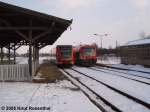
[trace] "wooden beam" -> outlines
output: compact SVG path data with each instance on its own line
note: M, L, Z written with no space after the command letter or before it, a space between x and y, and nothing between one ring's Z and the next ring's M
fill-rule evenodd
M29 65L29 75L32 76L32 45L30 41L29 48L29 63L28 61Z
M9 64L11 64L10 61L10 56L11 58L10 53L10 43L9 45L8 52L8 56Z
M48 29L48 30L44 32L33 38L33 42L34 42L40 38L47 35L48 34L52 33L52 29Z
M34 42L40 38L47 35L47 34L51 34L55 27L55 22L53 21L51 25L51 28L50 28L44 32L33 38L33 42Z
M14 64L16 64L16 50L14 48Z
M52 39L54 37L48 36L44 37L46 38L42 38L39 40L35 41L35 43L38 42L38 43L42 43L50 38Z
M32 70L33 72L32 67L32 45L33 33L31 29L29 32L29 40L30 38L29 47L29 75L32 76ZM32 20L29 21L29 26L32 26Z
M16 50L21 47L21 45L17 45L19 46L15 47L15 51Z
M40 43L44 43L46 40L46 43L49 39L50 37L52 42L55 38L56 37L51 37L47 36L49 37L43 38L44 39L40 40Z
M40 49L48 45L48 41L47 43L45 43L39 46L39 50Z
M1 47L1 64L3 64L3 54L4 56L3 51L3 47Z
M0 17L9 17L16 16L20 16L18 14L13 12L13 13L8 12L10 13L5 12L1 12L0 15Z
M14 30L16 33L27 41L29 41L29 40L26 35L25 35L21 32L18 30ZM6 26L11 27L13 26L7 21L3 19L1 19Z
M11 26L13 27L7 26L9 27L0 27L0 30L45 30L49 28L47 27L15 27Z
M33 62L39 61L39 51L38 47L34 46L33 47Z
M41 49L45 47L46 46L48 45L43 45L38 48Z

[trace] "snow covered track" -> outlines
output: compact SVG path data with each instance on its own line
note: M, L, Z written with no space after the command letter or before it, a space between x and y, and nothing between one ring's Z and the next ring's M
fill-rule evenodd
M123 70L118 68L118 69L107 67L95 66L97 68L101 68L107 70L116 72L130 75L137 77L145 78L146 79L150 79L150 74L146 73L143 74L147 75L147 77L145 76L140 75L140 73L144 73L142 72L134 71L135 73L139 73L138 75L129 73L128 74L127 70Z
M116 70L114 69L118 70L131 71L139 73L144 73L150 75L150 72L149 71L145 71L132 69L120 67L116 67L102 64L97 64L99 63L95 64L100 67L104 67L113 69ZM144 77L149 79L150 79L150 77ZM140 76L143 77L145 76ZM133 73L132 75L134 75ZM138 74L137 76L139 76Z
M150 106L149 94L150 88L149 86L144 84L127 79L120 77L105 75L101 73L103 72L92 70L87 68L81 67L73 67L73 69L66 69L66 71L78 80L98 94L100 96L119 109L119 110L127 112L141 112L141 111L145 112L149 112ZM120 82L126 82L124 81L130 82L126 84L122 83L118 83L117 80ZM145 94L143 91L141 91L144 88L145 90ZM118 99L120 100L116 102L116 99ZM137 84L136 86L132 86L135 84ZM132 89L133 87L133 91ZM139 92L140 90L141 92ZM139 88L136 88L137 87Z
M122 112L122 111L112 104L98 94L89 87L87 86L81 81L77 78L72 75L71 74L66 68L66 70L62 69L61 71L66 75L73 84L80 88L83 93L87 96L92 103L96 106L103 112Z
M88 68L91 69L102 72L111 74L112 75L113 75L125 78L131 80L135 81L149 85L150 85L150 79L145 77L138 76L133 74L126 73L115 70L105 68L97 67L98 66L94 67Z
M111 89L129 98L133 100L138 103L139 103L146 107L150 109L150 104L135 97L124 92L109 85L103 82L96 79L81 72L74 69L71 69L83 75L96 81Z

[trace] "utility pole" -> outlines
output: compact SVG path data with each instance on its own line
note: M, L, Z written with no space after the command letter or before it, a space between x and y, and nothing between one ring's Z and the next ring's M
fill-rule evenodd
M118 41L116 39L116 50L118 46Z
M101 50L102 52L103 46L102 40L103 42L103 37L109 36L107 35L109 34L105 34L101 35L96 33L97 34L92 34L100 38L101 40ZM100 58L101 60L102 62L102 53Z
M109 35L107 34L102 34L104 35L96 34L92 34L100 38L101 40L101 50L103 47L103 43L102 45L103 37L105 37Z

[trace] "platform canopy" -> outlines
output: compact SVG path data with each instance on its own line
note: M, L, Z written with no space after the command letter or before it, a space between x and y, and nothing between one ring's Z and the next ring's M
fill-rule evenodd
M46 46L47 45L52 45L60 36L70 25L72 22L72 20L67 20L56 17L38 12L27 9L20 7L12 5L2 2L0 2L0 47L6 47L6 49L9 45L10 49L13 45L19 46L24 45L28 45L30 44L40 49L41 48Z

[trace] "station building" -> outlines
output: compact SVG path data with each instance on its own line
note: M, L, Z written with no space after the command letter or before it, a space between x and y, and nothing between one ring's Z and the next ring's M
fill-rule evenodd
M140 40L131 41L124 45L120 47L120 51L121 61L122 64L137 64L146 66L150 66L150 39L138 39Z

